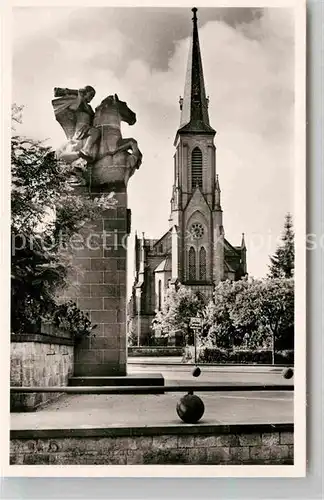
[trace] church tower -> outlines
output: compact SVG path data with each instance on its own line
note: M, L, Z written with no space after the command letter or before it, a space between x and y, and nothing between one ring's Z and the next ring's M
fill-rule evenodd
M206 94L198 30L197 8L193 8L192 26L193 30L185 79L184 95L180 99L180 124L175 136L174 175L169 222L169 230L158 239L135 238L135 277L129 309L129 316L133 332L138 344L145 344L148 337L152 335L151 325L157 311L161 309L167 289L171 286L184 285L199 293L207 301L212 298L214 287L222 280L238 280L247 273L246 260L246 248L243 234L240 246L232 246L225 237L219 177L216 173L216 150L214 142L216 133L209 120L209 100Z
M176 134L175 143L176 150L174 158L174 182L171 209L170 223L172 227L172 282L179 282L201 292L207 298L211 297L215 284L224 279L224 236L219 181L216 175L216 149L214 143L216 132L210 124L208 108L209 100L206 94L199 40L197 21L197 9L193 7L193 31L185 80L184 96L180 98L180 126Z

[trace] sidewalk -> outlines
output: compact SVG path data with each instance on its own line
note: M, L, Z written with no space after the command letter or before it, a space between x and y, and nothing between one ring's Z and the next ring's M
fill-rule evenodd
M38 411L30 413L11 413L11 430L28 429L55 429L113 427L148 426L157 425L161 426L178 425L182 423L177 415L176 406L183 394L168 393L164 395L115 395L111 396L101 395L66 395L59 400ZM272 423L291 423L293 419L293 393L281 392L262 393L258 392L224 393L197 393L205 403L205 413L201 424Z

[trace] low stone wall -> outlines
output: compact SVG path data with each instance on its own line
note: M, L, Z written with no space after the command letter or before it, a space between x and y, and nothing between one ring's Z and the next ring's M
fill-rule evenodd
M180 425L157 427L79 429L21 430L11 431L10 454L10 463L20 465L64 465L99 465L122 464L126 465L159 464L218 465L294 465L293 424L231 425Z
M73 374L74 344L70 338L55 336L44 334L26 334L24 335L12 335L11 340L11 358L10 381L11 386L67 386L69 377ZM60 397L61 393L40 393L20 394L11 394L10 406L11 404L11 411L32 411L41 406Z
M128 347L128 357L167 357L176 356L178 357L183 355L183 347L161 346L151 346L135 347L131 346L133 347Z

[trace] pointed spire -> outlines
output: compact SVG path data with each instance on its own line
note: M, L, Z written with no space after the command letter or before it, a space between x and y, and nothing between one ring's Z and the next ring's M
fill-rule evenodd
M215 191L215 206L217 209L221 209L221 191L219 182L219 178L218 174L216 174Z
M146 261L146 257L145 240L145 234L146 233L142 232L142 237L140 243L140 260L139 273L144 273Z
M134 272L135 278L136 280L139 268L139 254L138 243L137 230L135 230L134 245Z
M245 233L242 233L241 247L242 249L246 249L245 238Z
M216 174L216 180L215 187L216 191L219 191L220 193L219 175L217 174Z
M201 55L200 48L197 21L197 8L192 8L193 16L193 32L188 62L185 85L184 97L180 99L181 119L179 131L194 132L207 132L215 134L215 132L209 124L208 105L208 99L206 96Z

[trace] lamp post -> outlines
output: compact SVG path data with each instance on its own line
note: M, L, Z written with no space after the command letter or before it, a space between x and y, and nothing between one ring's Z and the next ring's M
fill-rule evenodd
M198 317L194 317L190 318L190 326L194 332L194 359L195 365L197 362L197 332L201 330L202 323L202 319Z

